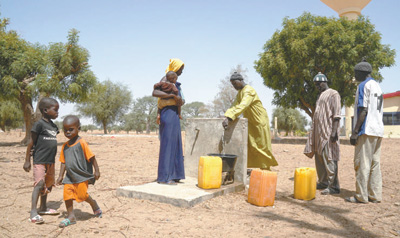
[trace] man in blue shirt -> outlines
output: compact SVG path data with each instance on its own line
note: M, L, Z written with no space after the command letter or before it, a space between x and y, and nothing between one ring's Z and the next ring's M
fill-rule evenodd
M384 133L383 120L383 96L382 91L378 83L371 77L372 67L368 62L364 61L355 66L355 77L357 81L361 82L358 86L355 99L353 129L350 141L352 145L355 145L354 164L356 175L356 194L352 197L346 198L346 201L354 203L366 203L370 202L377 203L381 202L382 198L382 177L380 167L380 157L382 137Z

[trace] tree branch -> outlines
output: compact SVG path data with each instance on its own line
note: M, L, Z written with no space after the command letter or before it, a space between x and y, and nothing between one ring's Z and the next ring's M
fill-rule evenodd
M34 74L33 76L26 78L23 79L22 83L24 84L24 88L28 85L33 81L36 79L37 74Z
M299 97L300 104L300 108L306 112L311 118L313 117L313 113L312 106L306 102L302 96Z

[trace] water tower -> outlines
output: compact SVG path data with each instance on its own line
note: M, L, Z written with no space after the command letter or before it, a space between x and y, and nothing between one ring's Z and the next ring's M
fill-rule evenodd
M351 20L355 20L361 14L361 10L372 0L320 0L339 14L339 17L346 17Z

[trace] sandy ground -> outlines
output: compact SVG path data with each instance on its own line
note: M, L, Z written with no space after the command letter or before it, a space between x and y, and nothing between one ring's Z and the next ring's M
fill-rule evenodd
M101 177L94 186L89 187L89 194L96 199L104 212L103 218L94 218L90 206L86 203L74 203L78 223L61 230L58 225L67 212L62 199L62 187L56 187L48 197L48 206L62 212L57 216L44 216L46 223L39 226L28 222L32 188L32 172L27 173L22 169L26 147L18 145L23 135L17 131L9 133L0 133L0 199L0 237L160 237L393 237L400 236L400 195L398 182L400 171L399 157L400 153L400 139L384 139L381 160L381 165L383 176L383 202L379 204L352 204L344 201L344 197L351 196L355 189L355 179L353 167L354 146L341 146L341 160L339 164L339 175L342 191L341 195L329 196L320 195L318 191L315 199L310 201L293 199L293 178L295 168L305 166L314 167L314 161L302 155L304 145L291 145L273 144L273 151L280 165L273 169L278 172L278 180L275 204L273 207L258 207L248 203L245 191L214 198L188 209L175 207L167 204L116 196L116 188L128 185L138 185L156 180L159 141L156 135L147 136L143 135L126 137L107 137L81 133L96 155L100 167ZM61 149L61 143L67 141L63 135L58 135L58 141ZM58 176L59 161L56 158L56 176Z

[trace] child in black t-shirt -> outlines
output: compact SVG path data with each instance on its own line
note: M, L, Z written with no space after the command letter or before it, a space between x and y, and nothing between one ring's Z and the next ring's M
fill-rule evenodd
M58 127L51 120L58 118L59 103L54 98L42 98L39 103L39 108L42 114L42 118L34 124L31 130L31 139L27 147L25 162L22 168L28 173L31 169L31 161L30 159L32 153L33 157L33 167L34 187L32 195L32 203L29 221L36 224L45 223L41 215L58 215L59 211L52 209L48 209L46 204L47 200L47 195L51 190L55 183L55 158L57 151L57 140L56 136L59 132ZM38 211L37 207L37 203L40 195L40 207Z

